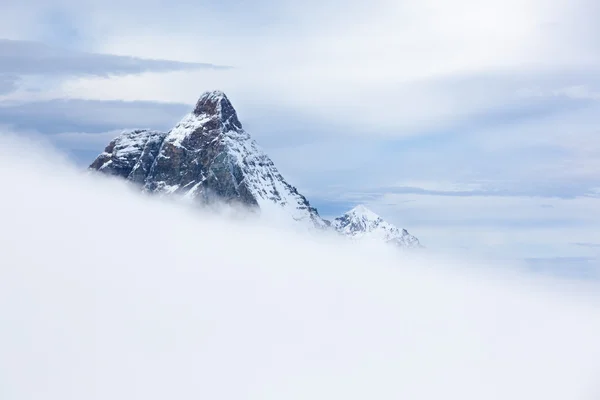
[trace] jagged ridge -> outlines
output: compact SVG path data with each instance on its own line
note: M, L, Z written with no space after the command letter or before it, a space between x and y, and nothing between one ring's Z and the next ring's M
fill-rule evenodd
M90 166L91 169L97 170L107 174L121 177L137 183L143 183L159 151L166 134L167 133L147 130L134 130L130 131L125 131L119 136L111 141L105 149Z
M209 203L218 200L258 208L274 216L278 214L281 218L290 217L294 220L307 222L319 228L326 228L328 224L299 192L284 179L270 159L243 128L231 103L223 92L215 91L202 94L192 113L188 114L168 133L141 130L126 132L111 142L104 152L91 164L90 168L127 179L142 185L144 191L152 193L175 194L204 203Z
M219 201L241 204L261 211L272 217L304 222L308 225L322 229L332 228L340 234L355 239L371 239L380 240L403 247L416 248L421 246L417 238L387 222L364 206L358 206L330 223L320 217L317 210L311 206L307 199L285 180L270 159L243 128L234 108L225 94L219 91L205 92L197 102L192 112L187 115L169 132L146 130L126 131L112 141L89 167L94 170L126 179L140 186L143 192L181 196L203 204Z

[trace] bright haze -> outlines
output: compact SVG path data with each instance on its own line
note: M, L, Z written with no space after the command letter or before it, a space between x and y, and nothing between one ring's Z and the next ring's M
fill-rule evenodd
M0 320L0 397L7 400L134 399L368 399L498 399L595 400L600 394L600 301L597 284L528 275L505 264L501 273L497 267L401 253L394 247L352 244L348 239L287 231L267 223L202 213L183 204L165 202L139 194L124 183L84 173L37 145L4 135L0 143L0 177L6 190L2 196L0 240Z
M598 122L600 93L598 31L599 3L594 0L456 0L443 2L430 0L313 0L201 1L123 0L118 2L61 0L4 0L0 29L0 47L0 123L14 132L46 135L81 166L88 165L112 137L125 128L170 129L206 90L224 90L237 108L242 122L283 173L327 217L336 216L362 203L387 220L411 232L430 248L477 253L497 258L535 261L537 265L560 265L581 269L597 263L600 246L600 144Z
M0 10L0 294L0 399L340 399L600 399L600 319L598 291L600 256L600 32L598 0L344 0L198 0L87 0L4 0ZM223 90L234 105L245 130L257 141L286 179L329 221L360 204L418 238L427 250L406 254L377 243L356 243L331 235L311 235L251 217L239 220L236 209L210 213L141 194L125 182L89 174L85 169L122 130L139 128L167 132L192 110L202 92Z

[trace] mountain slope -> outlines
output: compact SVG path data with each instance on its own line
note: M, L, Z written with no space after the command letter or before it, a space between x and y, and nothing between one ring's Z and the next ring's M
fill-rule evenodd
M126 131L112 141L90 166L92 170L126 179L140 186L143 192L180 196L202 204L222 201L232 204L240 204L258 210L269 218L285 221L300 221L311 227L322 229L332 228L342 235L356 239L372 239L412 248L421 247L417 238L394 226L363 206L359 206L331 222L323 220L305 197L286 181L269 158L243 128L235 110L226 95L219 91L205 92L197 102L193 111L187 115L169 132L142 130Z
M131 131L125 131L118 137L111 141L105 149L90 166L91 169L97 170L107 174L121 177L139 183L143 183L151 166L159 151L166 134L167 133L147 130L133 130Z
M395 226L387 222L363 205L359 205L333 221L332 226L336 231L345 236L355 239L379 240L405 248L418 248L422 247L417 238L411 235L404 229L401 230Z
M104 173L119 176L142 185L145 192L178 195L204 203L209 203L218 200L257 208L272 217L305 222L321 229L329 225L299 192L284 179L270 159L243 128L232 105L226 95L219 91L205 92L198 101L193 111L187 115L168 133L141 130L125 132L110 143L103 153L89 167Z

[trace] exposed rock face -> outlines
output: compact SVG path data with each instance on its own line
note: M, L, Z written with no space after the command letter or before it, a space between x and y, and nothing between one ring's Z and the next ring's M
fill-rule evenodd
M300 221L311 227L322 229L332 228L342 235L355 239L371 239L380 240L406 248L416 248L421 247L417 238L387 222L363 206L358 206L331 223L322 219L306 198L285 180L270 159L243 128L235 110L225 94L218 91L204 93L198 101L193 111L187 115L169 132L142 130L126 131L112 141L89 167L94 170L126 179L140 186L143 192L182 196L202 204L218 201L241 204L281 220Z
M273 163L244 130L232 105L224 93L216 91L203 94L196 104L193 112L187 115L168 133L140 130L126 132L111 142L102 154L91 164L90 168L113 175L119 176L141 185L145 192L180 195L205 204L215 200L242 204L298 221L304 221L319 228L324 228L329 225L296 189L285 181Z
M90 166L91 169L99 170L104 173L125 178L137 183L143 183L158 153L166 134L167 133L145 130L124 131L119 137L111 141L105 149Z
M417 238L411 235L405 230L401 230L395 226L385 221L379 216L364 206L359 205L343 215L335 219L332 224L333 228L341 234L356 239L370 239L383 241L404 248L418 248L422 247Z

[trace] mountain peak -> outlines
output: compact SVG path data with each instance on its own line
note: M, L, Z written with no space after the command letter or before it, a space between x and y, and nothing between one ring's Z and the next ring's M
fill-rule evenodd
M387 222L363 205L359 205L334 220L332 224L335 230L344 235L356 239L370 239L381 240L405 248L419 248L421 246L417 238L411 235L404 229L400 230L395 226Z
M227 98L226 94L222 91L218 90L214 90L210 91L206 91L200 96L199 101L208 101L217 102L223 99L227 99Z
M175 195L204 204L209 204L217 200L229 203L245 205L254 210L258 209L270 218L286 221L302 221L310 228L324 229L329 226L303 196L283 178L272 161L242 127L231 103L222 91L209 91L200 97L193 112L188 114L173 128L167 133L156 133L149 131L136 131L125 133L111 142L105 150L92 164L90 168L106 173L119 176L139 184L144 192L162 195Z
M356 206L352 209L346 213L346 215L350 215L362 218L373 221L381 218L381 217L369 209L365 206L361 204Z
M209 91L203 93L198 100L194 109L193 114L200 117L215 116L224 123L228 123L238 128L242 128L242 126L238 119L237 114L232 104L224 92L217 90Z
M298 190L284 179L271 160L243 128L229 99L222 91L215 90L203 93L192 112L184 116L178 124L167 132L144 130L125 131L111 142L89 167L94 170L126 179L138 185L143 192L178 196L204 204L210 204L217 200L246 206L254 210L258 209L277 221L288 221L301 222L309 228L332 229L347 237L377 239L403 247L420 247L418 239L388 223L364 205L359 205L335 220L330 222L321 218L318 212Z

